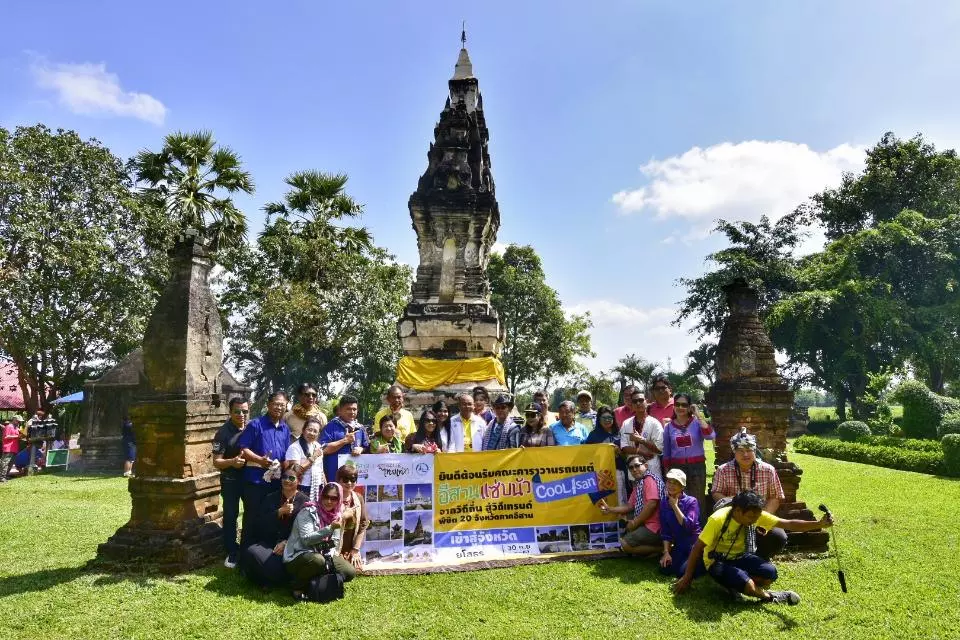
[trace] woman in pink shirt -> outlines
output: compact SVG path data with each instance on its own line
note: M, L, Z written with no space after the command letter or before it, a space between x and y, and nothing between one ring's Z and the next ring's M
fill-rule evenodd
M7 481L7 474L15 456L18 452L18 445L20 434L18 427L11 421L4 424L2 432L2 456L0 456L0 483Z

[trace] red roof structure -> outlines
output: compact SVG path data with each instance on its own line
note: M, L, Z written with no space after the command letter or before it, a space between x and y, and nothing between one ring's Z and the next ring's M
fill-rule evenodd
M16 365L10 360L4 359L0 359L0 410L24 410L25 406L18 379L18 371Z

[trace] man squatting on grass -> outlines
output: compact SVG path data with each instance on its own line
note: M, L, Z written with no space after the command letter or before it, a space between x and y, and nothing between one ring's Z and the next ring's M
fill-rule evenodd
M674 585L674 593L681 594L689 588L697 570L701 566L720 584L737 597L741 594L757 598L762 602L785 603L791 605L799 604L801 598L795 591L770 591L766 588L777 579L777 570L769 560L757 555L754 541L749 532L751 525L769 531L776 527L789 531L807 531L830 527L833 523L828 513L820 521L783 520L763 510L764 500L760 495L752 491L742 491L734 497L729 507L721 508L711 515L690 554L684 574Z

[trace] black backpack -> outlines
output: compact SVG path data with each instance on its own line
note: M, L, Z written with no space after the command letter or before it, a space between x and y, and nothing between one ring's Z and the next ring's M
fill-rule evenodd
M326 556L326 573L322 575L316 576L310 580L306 593L310 601L314 602L325 603L344 598L344 580L343 575L336 571L330 556Z

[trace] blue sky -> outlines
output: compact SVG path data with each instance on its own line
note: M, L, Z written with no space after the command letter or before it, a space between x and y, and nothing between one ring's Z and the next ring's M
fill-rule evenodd
M257 184L257 195L239 200L256 232L263 224L259 206L280 197L287 173L310 168L349 174L348 191L366 206L362 223L402 261L415 265L417 253L406 202L426 164L426 153L458 53L460 22L466 19L470 54L483 96L502 223L498 242L531 243L543 257L549 281L569 309L594 311L594 369L611 367L624 352L680 365L696 339L670 324L683 293L674 280L703 272L705 255L722 244L708 233L717 217L757 220L764 212L776 218L862 163L862 151L889 129L906 138L920 131L940 147L960 145L960 5L943 2L504 2L328 3L315 1L203 3L169 2L159 5L125 2L73 3L37 0L5 7L8 28L0 48L0 126L41 123L98 138L123 158L142 148L156 149L169 131L207 129L240 153Z

